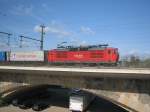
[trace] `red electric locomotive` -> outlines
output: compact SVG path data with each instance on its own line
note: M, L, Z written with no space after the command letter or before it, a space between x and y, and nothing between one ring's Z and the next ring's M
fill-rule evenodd
M112 65L116 65L119 59L119 55L118 50L117 48L108 47L107 43L102 45L97 45L81 46L77 47L73 46L60 46L55 49L48 51L48 62L53 63L86 63L103 64Z

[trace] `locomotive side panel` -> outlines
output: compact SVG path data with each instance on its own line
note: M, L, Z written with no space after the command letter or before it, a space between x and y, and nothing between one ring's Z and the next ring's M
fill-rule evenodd
M58 62L73 63L99 63L103 62L102 63L106 62L106 58L104 50L98 51L100 50L93 50L91 51L49 51L48 56L48 61L50 62L54 62L54 63Z
M60 51L50 50L52 51L48 51L48 56L47 56L48 58L48 62L52 63L63 62L67 61L68 59L68 55L66 54L69 54L65 51Z
M71 51L67 53L69 54L68 55L69 59L68 60L69 62L82 63L89 61L89 52L85 51L73 51L75 52Z
M105 61L105 51L103 50L93 50L95 51L90 51L90 61L96 63L104 63Z

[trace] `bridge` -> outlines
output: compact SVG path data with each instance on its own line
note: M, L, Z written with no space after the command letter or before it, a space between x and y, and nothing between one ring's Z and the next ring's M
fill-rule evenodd
M0 66L0 81L15 82L34 84L53 84L62 85L68 87L78 87L86 89L97 94L105 97L112 100L114 102L125 106L129 108L134 111L141 112L149 112L150 108L150 69L135 68L129 69L125 68L121 69L121 68L117 69L109 68L94 68L86 67L82 68L62 67L47 67L41 66L35 67L31 67L9 66Z

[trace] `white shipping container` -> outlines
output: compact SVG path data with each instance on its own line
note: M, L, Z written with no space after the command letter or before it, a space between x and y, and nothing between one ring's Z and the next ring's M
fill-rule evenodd
M44 51L27 51L29 52L25 51L27 52L10 52L10 55L9 60L12 61L44 61Z

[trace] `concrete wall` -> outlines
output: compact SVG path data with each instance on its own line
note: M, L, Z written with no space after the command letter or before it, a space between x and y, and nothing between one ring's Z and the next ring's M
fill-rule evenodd
M106 79L99 81L98 82L98 78L96 81L91 81L91 83L93 82L96 84L93 87L98 87L94 89L89 89L89 91L91 91L101 96L103 96L112 99L113 102L117 101L118 104L118 101L121 105L126 106L130 109L134 111L141 112L150 112L150 81L148 80L129 80L121 79ZM92 86L93 85L88 85L91 86Z
M11 82L0 82L0 93L13 88L21 86L26 85L25 83L21 83Z
M140 112L149 112L150 108L150 80L148 79L133 79L109 78L103 78L75 77L69 77L63 76L65 77L57 76L53 76L41 74L35 75L37 74L26 74L20 73L22 74L12 73L14 74L8 73L3 73L3 75L0 75L0 79L1 81L16 82L22 83L37 84L54 84L63 85L69 87L76 87L85 88L101 96L104 96L109 98L115 101L120 102L120 104L127 106L133 110Z

